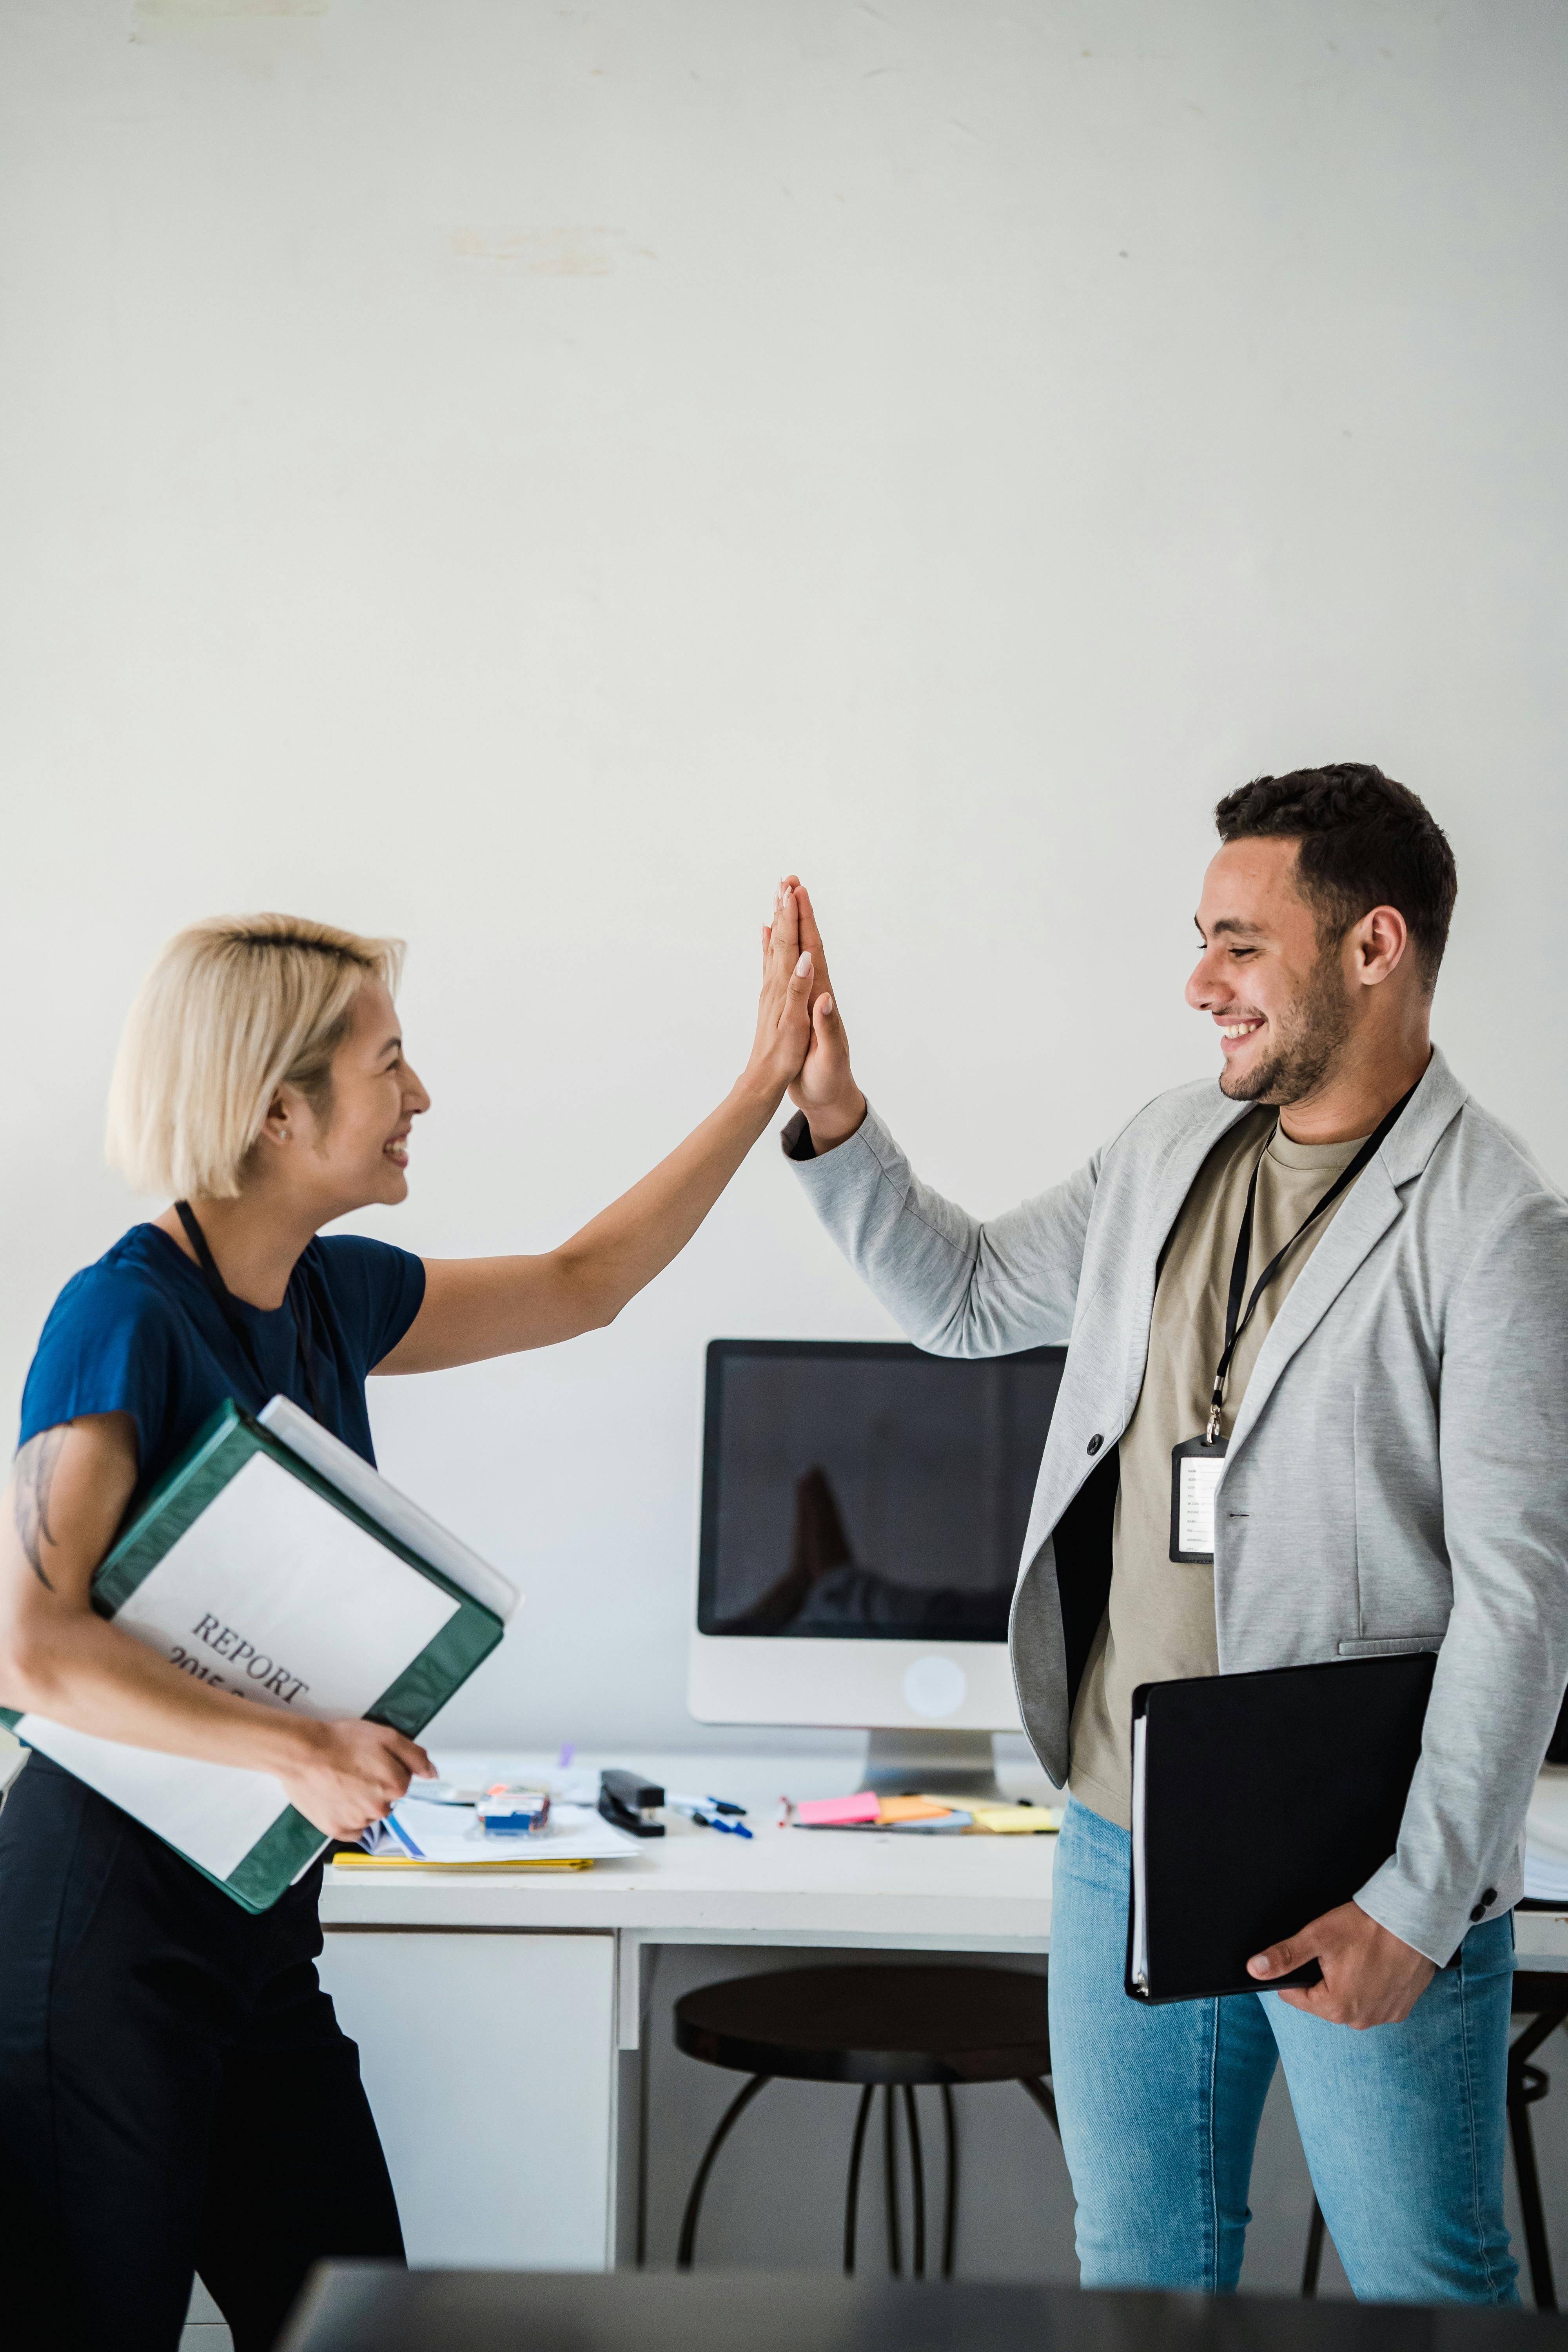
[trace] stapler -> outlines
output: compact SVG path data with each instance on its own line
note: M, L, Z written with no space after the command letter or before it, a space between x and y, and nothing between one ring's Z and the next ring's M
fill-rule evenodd
M665 1836L665 1823L657 1817L665 1801L664 1789L634 1773L619 1769L602 1770L598 1805L599 1813L615 1826L642 1839Z

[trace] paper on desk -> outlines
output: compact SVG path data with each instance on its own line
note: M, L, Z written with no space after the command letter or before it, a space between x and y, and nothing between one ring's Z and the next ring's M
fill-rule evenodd
M1058 1831L1063 1818L1060 1809L957 1798L931 1793L879 1799L873 1792L863 1791L852 1797L802 1801L794 1807L794 1820L798 1826L814 1829L890 1830L904 1833L978 1832L990 1834L1036 1834Z
M548 1832L519 1837L483 1836L473 1815L464 1809L439 1807L405 1801L394 1808L394 1818L420 1852L417 1857L387 1850L351 1860L353 1868L374 1866L485 1869L500 1867L555 1866L570 1863L645 1857L647 1849L639 1841L605 1822L594 1807L563 1805L554 1807Z
M795 1804L794 1812L795 1822L803 1827L829 1827L879 1823L880 1809L878 1797L869 1790L846 1797L803 1801Z
M995 1834L1037 1834L1060 1831L1063 1816L1062 1809L1008 1803L988 1804L978 1801L971 1806L976 1831Z

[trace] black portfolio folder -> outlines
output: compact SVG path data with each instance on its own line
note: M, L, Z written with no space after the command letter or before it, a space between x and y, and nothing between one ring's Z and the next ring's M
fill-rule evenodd
M1420 1748L1436 1657L1423 1653L1139 1685L1133 1696L1133 1856L1125 1987L1131 1997L1152 2003L1261 1990L1247 1971L1247 1960L1351 1897L1393 1853ZM1313 1962L1270 1986L1312 1984L1321 1974Z

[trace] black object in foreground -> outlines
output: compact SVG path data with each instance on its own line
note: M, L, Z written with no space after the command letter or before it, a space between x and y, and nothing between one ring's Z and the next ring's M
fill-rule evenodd
M665 1835L665 1824L656 1817L666 1801L663 1788L638 1775L617 1768L602 1770L598 1809L602 1816L616 1827L646 1840Z
M1568 2352L1568 2321L1504 2310L1448 2305L1431 2307L1141 2292L1082 2292L1075 2287L991 2284L887 2284L796 2272L552 2273L528 2271L405 2270L390 2264L345 2263L318 2266L278 2345L278 2352Z
M1436 1658L1428 1652L1139 1685L1133 1696L1133 1847L1125 1989L1132 1998L1152 2003L1264 1990L1247 1972L1247 1960L1350 1898L1393 1853L1420 1747ZM1270 1986L1315 1984L1321 1975L1315 1960Z

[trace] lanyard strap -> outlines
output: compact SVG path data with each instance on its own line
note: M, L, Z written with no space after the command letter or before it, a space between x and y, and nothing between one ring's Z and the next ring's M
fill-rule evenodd
M1249 1264L1257 1190L1262 1158L1267 1155L1267 1144L1253 1169L1234 1257L1227 1298L1224 1348L1215 1374L1209 1415L1203 1443L1212 1446L1217 1439L1226 1377L1237 1345L1260 1297L1302 1234L1356 1179L1381 1147L1416 1090L1414 1086L1390 1110L1312 1208L1305 1219L1258 1277L1243 1312L1242 1306Z
M222 1277L205 1235L188 1201L176 1201L174 1208L195 1253L205 1283L226 1325L239 1343L255 1375L263 1402L268 1384L253 1334L243 1316L238 1303ZM297 1265L289 1277L286 1295L313 1418L324 1423L314 1363L314 1316L309 1291Z

